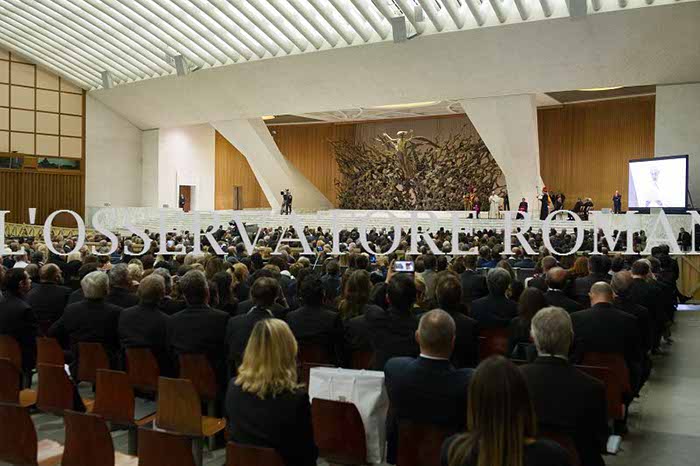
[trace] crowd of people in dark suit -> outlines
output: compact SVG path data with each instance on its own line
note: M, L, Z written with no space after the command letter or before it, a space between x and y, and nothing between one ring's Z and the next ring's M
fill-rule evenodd
M403 419L438 424L454 434L444 446L443 465L485 465L480 458L519 457L524 465L566 465L569 457L554 443L537 437L536 431L557 431L571 435L584 465L604 464L602 456L609 430L602 384L574 368L588 351L622 354L630 374L631 397L637 396L651 372L652 354L662 351L662 340L671 343L670 330L679 296L674 284L679 270L664 246L656 247L649 258L599 255L579 256L573 264L544 253L530 258L518 247L510 258L501 256L496 234L473 238L479 256L436 257L422 242L420 255L413 257L416 273L396 273L386 258L372 264L369 257L350 245L346 264L320 254L318 268L286 245L280 255L247 254L244 248L232 247L223 258L209 253L164 257L147 253L138 259L122 253L117 256L73 255L67 261L58 256L44 256L39 244L26 244L34 253L5 259L0 271L0 333L15 336L22 349L25 368L32 369L36 355L35 336L42 334L59 339L74 370L79 357L76 344L85 341L103 343L115 368L123 367L126 347L149 347L157 357L162 375L177 375L177 355L195 353L206 355L219 380L221 405L234 440L277 448L289 465L314 465L317 455L309 422L308 397L301 387L289 381L286 360L262 382L253 376L275 333L282 342L288 330L296 355L296 345L315 344L326 348L335 366L350 367L353 352L372 352L371 369L384 371L391 405L387 426L389 462L395 461L398 425ZM506 328L509 336L508 354L480 362L479 337L481 330ZM514 438L518 446L514 451L492 450L491 444ZM517 268L534 269L534 276L524 281L515 273ZM311 241L322 241L323 232L308 230ZM294 436L281 435L284 426L293 426ZM381 245L386 239L375 231L374 244ZM527 362L518 369L508 358ZM251 349L251 335L255 335L256 349ZM535 246L540 233L531 236Z

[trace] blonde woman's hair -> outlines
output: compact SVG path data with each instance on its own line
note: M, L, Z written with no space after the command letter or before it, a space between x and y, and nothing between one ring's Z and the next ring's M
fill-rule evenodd
M262 399L270 396L274 397L284 392L293 391L301 387L297 382L296 357L298 348L296 340L289 327L284 321L277 319L265 319L257 323L252 332L245 350L242 363L239 368L235 384L239 386L245 391L256 395Z

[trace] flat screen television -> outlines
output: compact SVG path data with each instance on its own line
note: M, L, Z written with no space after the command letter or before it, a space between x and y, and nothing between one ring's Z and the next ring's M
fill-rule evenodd
M657 208L667 208L682 209L686 208L686 204L688 181L688 155L678 155L677 156L659 157L633 160L629 160L628 197L628 205L630 210L635 210Z

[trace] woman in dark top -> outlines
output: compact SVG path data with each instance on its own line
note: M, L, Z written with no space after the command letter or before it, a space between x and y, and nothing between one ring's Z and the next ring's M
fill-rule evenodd
M543 292L535 287L528 287L522 293L518 302L518 316L512 319L509 328L509 339L508 354L515 359L529 360L528 355L528 348L534 348L530 338L530 324L532 319L538 311L548 305Z
M231 316L235 316L236 312L238 301L234 293L234 277L227 271L222 272L217 272L213 277L212 282L214 283L218 296L218 304L214 307L227 313Z
M338 310L341 318L345 321L364 314L369 300L371 285L369 273L365 270L355 270L349 276L343 285L342 296L338 306Z
M467 433L455 435L447 439L443 445L440 463L444 466L571 466L568 454L562 447L548 440L536 439L536 419L526 383L522 374L512 362L501 356L493 356L480 364L474 373L469 387L467 417Z
M297 343L290 329L284 321L276 319L264 319L256 324L249 339L237 377L229 386L225 403L230 439L237 443L272 448L280 454L286 466L316 466L319 451L314 443L309 396L297 382L296 359Z

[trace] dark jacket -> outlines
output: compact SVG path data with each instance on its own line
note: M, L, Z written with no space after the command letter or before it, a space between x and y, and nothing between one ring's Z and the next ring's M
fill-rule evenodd
M549 289L545 294L545 299L549 306L554 306L562 308L570 314L584 309L582 305L576 301L568 297L565 292L561 290L557 290Z
M269 309L272 313L274 317L278 319L285 320L286 316L289 311L290 310L277 303L273 303ZM254 306L252 299L248 299L243 301L238 304L236 312L236 316L247 314Z
M77 303L81 301L85 300L84 294L83 293L82 288L79 287L79 288L72 292L68 298L68 300L66 304L66 306Z
M590 307L590 299L588 294L593 284L603 281L609 283L611 279L610 274L592 274L592 273L584 277L576 278L573 285L573 297L585 308Z
M260 307L255 307L245 314L239 315L231 318L225 328L225 339L228 352L227 357L227 362L230 374L233 374L242 361L243 355L247 345L251 333L256 323L261 320L274 317L272 312Z
M205 304L197 306L189 306L185 309L173 315L168 319L167 328L167 335L168 345L174 359L181 354L205 354L221 383L225 381L225 333L229 315L222 311L214 309Z
M116 361L119 345L117 329L121 308L108 303L103 300L96 300L86 299L77 303L67 306L62 316L49 329L48 336L59 340L64 348L70 347L74 360L72 364L72 371L77 370L78 360L78 343L84 342L101 343L113 365Z
M602 382L578 370L566 360L555 357L538 357L533 363L520 367L525 378L536 413L541 431L569 434L574 441L583 466L605 466L601 454L605 449L609 433L607 423L607 405L605 387Z
M598 303L589 309L571 314L575 339L575 354L580 355L586 352L618 353L623 355L630 373L630 382L633 388L637 387L639 376L641 360L641 345L638 325L635 317L617 309L608 303Z
M536 353L536 349L533 350L534 346L530 336L531 326L531 322L519 316L512 319L509 328L508 351L507 356L522 360L529 360L530 356L533 351Z
M319 345L324 348L333 359L333 363L340 365L344 359L343 354L343 326L339 314L327 308L303 306L289 313L286 320L295 337L300 345L307 344Z
M517 316L517 303L503 296L499 296L490 294L482 298L476 300L472 303L471 316L478 321L481 328L505 327L509 326L511 320Z
M22 355L22 365L24 370L29 370L34 368L36 363L36 338L38 331L38 321L35 313L31 306L24 300L20 297L9 292L5 291L1 300L0 298L0 335L7 335L12 337L16 340L20 347Z
M65 309L68 297L71 292L70 288L52 283L36 283L28 293L25 299L35 312L39 321L48 322L52 323L60 318Z
M273 397L261 399L256 395L244 391L232 381L229 385L225 402L226 416L228 420L228 430L231 440L238 443L270 448L274 448L281 456L286 466L315 466L318 458L318 450L314 441L309 396L304 391L286 392Z
M157 305L140 304L122 311L119 320L118 331L121 348L150 348L157 360L163 376L170 371L171 365L167 349L167 328L168 316L161 311Z
M469 381L473 371L469 369L456 370L448 360L433 360L422 357L414 358L401 357L390 359L385 366L385 381L391 406L387 419L388 462L392 464L396 463L399 422L405 420L428 424L432 424L445 428L450 434L464 430L466 426L467 394Z
M418 327L418 319L410 312L402 313L392 307L385 310L372 306L364 316L365 323L368 333L371 345L375 353L373 365L374 370L383 370L386 363L392 357L406 356L415 357L419 355L419 349L415 339L415 332Z
M124 309L132 307L137 305L139 301L136 294L131 292L126 289L117 287L111 287L110 292L105 301L109 303L120 307Z
M462 302L466 303L470 303L473 301L488 295L488 290L485 276L480 274L473 270L467 270L460 274L460 276L462 287Z
M455 344L451 359L452 364L457 368L472 368L477 366L479 362L479 325L476 320L460 312L449 312L455 322L456 327Z

